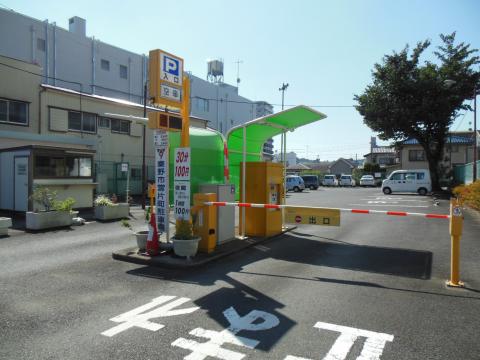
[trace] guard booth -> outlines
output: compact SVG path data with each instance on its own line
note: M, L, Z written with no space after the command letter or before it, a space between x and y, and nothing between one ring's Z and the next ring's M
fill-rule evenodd
M255 119L230 129L227 135L228 161L230 173L230 182L235 185L236 197L241 203L278 204L285 204L285 194L284 187L285 171L286 135L288 131L293 131L297 128L327 118L325 114L303 105L300 105L280 112ZM252 236L269 236L282 232L282 213L278 210L240 207L240 233L242 237L248 234ZM263 163L263 145L268 139L281 134L281 145L282 161L278 163Z
M240 197L248 203L255 203L280 205L284 190L283 173L283 164L267 162L247 162L245 167L247 176L243 178L243 166L241 166L241 186ZM246 236L253 236L266 237L275 235L281 233L282 229L282 211L278 209L258 208L247 207L240 210L245 210L245 232ZM240 220L240 228L243 228L243 218L241 215ZM245 179L245 186L243 186L243 179ZM243 189L245 189L245 196L243 196Z

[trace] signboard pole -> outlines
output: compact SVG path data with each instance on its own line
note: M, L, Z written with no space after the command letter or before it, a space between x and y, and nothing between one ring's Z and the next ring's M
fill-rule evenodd
M182 122L181 143L181 147L190 147L189 140L189 123L190 101L190 80L188 76L185 76L183 80L183 89L182 93L183 98L181 110Z
M189 146L182 148L176 148L175 151L174 180L174 212L176 220L181 220L190 221L190 189L191 153Z
M169 229L169 148L168 133L163 130L156 130L154 135L155 153L155 166L156 192L156 218L158 231L165 232L167 241L168 242L170 238Z

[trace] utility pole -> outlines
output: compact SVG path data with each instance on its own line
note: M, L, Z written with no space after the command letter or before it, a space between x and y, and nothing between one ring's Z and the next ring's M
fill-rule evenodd
M282 87L278 89L280 90L278 91L282 91L282 110L284 110L284 93L287 88L288 88L289 84L282 83Z
M477 141L477 125L476 121L477 105L476 107L477 101L476 102L477 94L477 86L476 84L474 91L474 128L473 126L474 134L474 144L473 148L474 152L473 157L473 181L474 183L477 179L477 161L478 155L477 157L478 152Z
M142 190L142 209L145 209L146 199L146 163L145 159L146 145L146 126L147 125L143 124L143 137L142 160L142 178L141 182ZM146 108L147 104L147 82L145 82L144 87L143 101L144 101L143 113L143 117L146 118L147 114Z
M239 72L240 64L244 62L242 60L238 60L235 62L237 65L237 80L236 78L237 86L237 90L239 87L240 81L241 81L239 76Z

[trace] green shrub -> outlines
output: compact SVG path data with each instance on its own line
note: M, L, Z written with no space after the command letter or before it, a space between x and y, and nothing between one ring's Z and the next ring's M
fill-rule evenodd
M37 186L36 186L31 196L30 197L34 202L35 203L42 205L46 211L50 211L55 208L54 207L56 200L57 196L57 192L49 189L45 187Z
M116 204L111 201L106 195L98 195L94 201L94 204L96 207L101 206L115 206Z
M71 197L69 197L64 200L55 200L54 202L53 209L57 211L73 212L72 211L73 205L74 205L76 201Z
M190 240L194 238L193 233L192 223L190 221L186 220L179 220L176 224L176 232L174 238L174 239L179 240Z

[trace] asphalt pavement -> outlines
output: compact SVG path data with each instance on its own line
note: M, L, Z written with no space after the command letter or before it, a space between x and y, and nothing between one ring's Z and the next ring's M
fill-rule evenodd
M449 275L450 245L447 220L365 214L342 214L340 227L303 225L286 234L202 267L183 271L153 268L112 260L112 251L131 246L135 241L132 234L118 223L90 223L81 227L34 234L15 233L12 237L0 239L0 359L351 359L479 359L480 259L480 216L472 212L466 212L462 249L461 278L466 283L467 289L448 289L444 284ZM315 191L288 194L287 203L297 205L406 211L428 213L448 213L448 201L413 195L383 195L378 188L321 188Z

